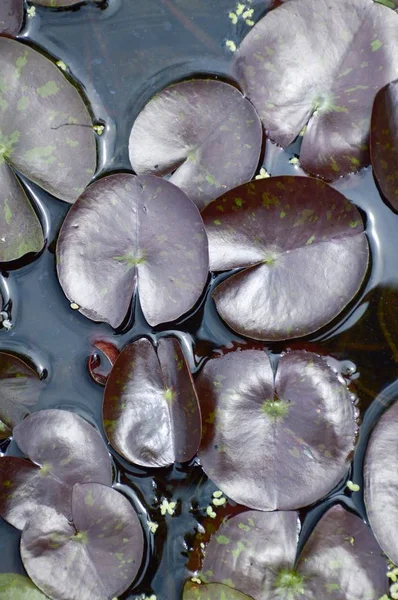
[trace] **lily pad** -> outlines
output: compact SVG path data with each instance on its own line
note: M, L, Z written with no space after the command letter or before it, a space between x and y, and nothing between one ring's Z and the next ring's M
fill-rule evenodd
M98 384L105 386L109 373L107 374L101 372L101 357L95 353L89 356L88 366L90 377ZM113 367L120 353L120 351L116 345L109 341L105 340L98 340L93 343L94 347L104 354L112 368Z
M382 4L367 0L296 0L287 2L266 14L244 39L235 57L235 71L245 93L255 106L271 139L283 147L289 146L306 125L300 156L300 164L308 172L330 181L369 164L369 135L372 105L377 92L389 82L398 77L398 55L396 51L396 41L398 37L398 15Z
M261 513L249 511L229 519L213 536L206 550L206 555L202 571L206 581L215 582L221 579L230 586L249 594L256 600L275 600L282 597L291 600L375 600L388 590L385 559L370 529L361 519L339 506L335 505L324 514L310 536L296 561L294 543L297 538L297 515L293 513ZM275 527L281 525L281 540Z
M14 573L0 573L0 600L46 600L47 597L38 589L28 577Z
M13 427L19 423L29 412L28 407L35 405L39 398L40 392L43 384L40 380L39 375L22 360L15 356L0 351L0 440L10 437Z
M170 465L177 461L183 462L189 460L196 454L201 438L201 418L199 405L191 375L179 342L174 338L160 338L156 350L149 340L143 338L124 348L111 372L105 389L103 413L105 431L112 446L131 463L147 467L162 467Z
M290 177L282 176L254 181L232 190L209 205L202 213L209 240L210 267L214 272L240 267L245 269L223 281L212 294L219 314L234 331L251 338L274 341L295 338L314 332L335 318L358 292L366 274L369 257L368 245L360 213L344 196L320 180L304 177Z
M153 176L137 177L124 172L101 179L90 186L68 213L61 230L57 246L57 265L59 280L67 297L79 306L80 313L95 321L104 321L116 328L121 325L126 316L134 293L138 290L140 303L147 322L152 326L177 319L191 308L200 297L208 276L208 244L203 222L197 208L183 192L169 182Z
M396 434L398 417L398 402L395 402L383 415L377 424L370 438L365 458L364 470L365 492L365 501L369 522L380 545L389 558L398 565L398 484L397 465L398 439Z
M189 581L184 585L183 596L183 600L253 600L249 596L222 584L199 584Z
M266 352L258 350L240 350L209 360L197 378L197 389L201 407L204 428L199 456L204 471L219 488L235 502L264 511L296 509L309 505L322 498L343 479L348 470L357 430L354 409L348 390L322 358L310 352L293 351L281 356L275 376Z
M2 185L2 192L0 196L0 262L10 262L30 253L37 253L42 250L44 243L43 231L39 220L22 187L11 168L3 158L0 151L0 181ZM2 135L0 130L0 149L2 145Z
M261 150L262 138L261 123L252 104L233 86L219 81L200 79L178 83L167 88L151 99L136 119L131 132L129 144L130 160L134 170L141 175L153 174L161 176L172 173L170 181L179 187L201 208L224 192L250 180L257 169Z
M20 31L23 23L24 9L23 0L2 0L0 3L0 34L14 36Z
M56 65L44 56L25 44L6 38L0 38L0 71L1 85L0 108L0 150L1 162L11 166L50 193L67 202L74 202L85 188L93 176L96 165L96 146L92 120L81 96ZM4 199L8 198L11 214L10 219L17 214L13 208L14 196L12 187L2 169L1 180Z
M43 6L56 8L67 7L75 5L84 2L82 1L89 2L94 0L33 0L34 4Z
M226 582L256 599L271 596L274 590L275 582L279 573L291 571L295 563L299 530L299 522L297 513L292 511L277 511L273 513L266 514L256 511L248 511L227 520L212 537L205 551L205 557L202 567L202 576L205 581L217 582Z
M381 89L376 97L373 108L372 116L371 139L371 158L374 174L383 194L391 204L395 210L398 210L398 80Z
M21 557L28 574L36 585L53 600L108 600L124 592L135 579L143 557L144 541L142 529L138 518L133 508L126 498L114 489L95 483L74 485L72 496L72 523L64 515L40 511L29 521L22 534L21 541Z
M72 488L75 483L93 482L111 486L112 480L111 461L105 444L99 432L78 415L66 411L53 409L41 411L31 415L14 428L13 436L20 449L30 460L7 456L0 457L0 486L2 490L0 497L0 515L16 528L23 529L30 517L47 507L68 517L71 515L71 498Z

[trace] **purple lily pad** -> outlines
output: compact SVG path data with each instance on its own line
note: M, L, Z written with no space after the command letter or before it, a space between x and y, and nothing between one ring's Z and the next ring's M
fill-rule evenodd
M247 511L227 520L213 536L206 548L202 569L202 578L206 581L227 583L248 594L254 598L272 597L275 582L278 573L292 569L296 559L299 525L298 516L296 512L279 511L267 514L256 511Z
M201 407L204 428L199 456L204 471L221 490L235 502L260 510L290 510L310 505L324 496L343 479L348 470L357 430L354 409L348 390L322 358L315 354L303 351L293 351L281 356L275 377L267 353L257 350L240 350L209 360L197 378L197 389Z
M309 600L323 598L327 600L372 600L380 598L389 588L386 573L386 560L371 530L361 519L344 509L339 504L327 511L315 528L301 553L296 567L298 572L303 576L305 588Z
M370 438L365 458L364 468L365 494L365 501L369 522L380 545L389 558L398 565L398 487L397 464L398 442L397 434L398 402L395 402L383 415L377 424Z
M0 514L7 522L22 530L29 518L43 507L48 507L70 518L71 507L70 503L72 488L75 483L93 482L111 486L112 478L111 463L107 447L98 431L76 414L61 410L46 410L32 414L13 429L14 438L20 449L31 461L13 457L0 457L0 485L2 492L0 499Z
M232 190L209 205L202 213L209 240L210 268L215 272L243 266L243 271L224 280L215 290L212 295L220 315L235 332L256 339L274 341L299 337L314 332L335 318L358 292L366 274L369 257L368 245L360 213L344 196L320 180L304 177L289 177L283 176L254 181Z
M23 22L24 11L23 0L1 0L0 5L0 34L14 36L19 32L22 26Z
M94 173L96 165L96 147L92 121L88 111L78 91L66 78L60 69L48 59L28 46L6 38L0 38L0 74L3 80L0 105L1 115L1 162L6 162L47 191L59 198L68 202L74 202L90 181Z
M22 360L15 356L0 351L0 440L10 437L13 427L19 423L29 412L28 407L33 406L38 401L42 385L38 374Z
M33 0L34 4L43 6L56 8L67 7L75 5L84 1L89 2L94 1L96 0Z
M0 157L0 181L6 193L0 198L0 214L2 215L0 219L0 262L7 262L15 260L29 253L37 253L41 251L44 245L44 238L42 228L39 220L24 191L9 165ZM2 136L0 133L0 147Z
M170 181L179 187L201 208L224 192L250 180L257 169L261 150L262 138L261 123L252 104L233 86L216 80L194 80L178 83L167 88L151 99L136 119L131 132L129 144L130 160L134 170L141 175L155 174L160 176L172 173Z
M117 174L101 179L90 186L68 213L61 230L57 246L57 265L59 280L67 297L78 305L81 313L93 320L107 322L114 327L120 326L127 314L133 294L138 290L140 302L146 320L152 326L177 319L191 308L200 297L208 276L208 244L203 222L197 208L182 191L165 180L152 176L137 177L129 174Z
M183 595L183 600L253 600L252 598L236 590L230 588L222 584L214 583L216 584L198 584L189 580L184 586Z
M380 187L382 192L395 210L398 210L398 80L383 88L377 95L374 103L372 115L371 140L371 158L374 174Z
M156 351L148 339L143 338L124 348L111 372L105 389L103 410L104 428L111 445L130 462L147 467L162 467L170 465L177 461L183 462L189 460L196 454L201 438L201 418L199 405L191 375L179 342L173 338L160 338Z
M66 202L74 202L90 181L94 173L96 164L96 147L91 118L85 105L77 90L51 61L28 46L1 36L0 41L0 76L2 83L0 95L0 182L2 189L0 204L0 261L13 261L31 252L39 252L44 246L43 234L39 220L14 174L14 168L47 191Z
M231 587L249 594L256 600L275 600L279 598L315 600L374 600L388 590L385 559L370 529L361 519L336 504L325 513L314 529L297 560L295 558L297 547L297 513L260 513L253 511L242 513L224 523L208 544L203 565L203 578L209 582L222 581ZM278 525L281 529L281 539L279 535Z
M26 571L37 587L54 600L108 600L124 592L135 579L142 560L144 545L143 532L138 518L133 508L126 498L114 489L94 483L73 486L72 501L72 524L65 516L45 511L36 513L25 527L21 539L21 555Z
M308 172L330 181L369 164L369 135L372 106L377 92L389 82L398 77L398 55L396 51L396 41L398 37L398 15L381 4L368 0L296 0L287 2L266 14L244 39L236 55L235 70L245 93L255 106L271 139L283 147L289 145L306 125L300 156L301 166Z
M71 513L71 488L56 477L49 475L47 470L25 459L3 455L0 459L0 483L1 487L0 502L0 515L9 523L18 529L22 530L31 517L45 507L70 517Z

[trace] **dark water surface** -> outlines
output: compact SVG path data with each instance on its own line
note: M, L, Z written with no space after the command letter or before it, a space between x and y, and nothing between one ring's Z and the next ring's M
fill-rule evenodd
M208 74L230 80L232 53L225 48L226 38L238 42L249 29L232 25L227 13L237 6L233 0L111 0L106 4L91 3L66 10L36 8L36 17L28 20L19 38L65 62L73 75L84 88L96 122L105 124L105 132L99 139L99 174L116 170L130 170L127 148L132 123L147 100L155 93L173 81L198 74ZM141 335L160 336L167 328L150 329L139 314L125 331L115 333L108 325L93 323L71 309L57 281L54 256L55 240L68 206L24 180L26 188L37 208L47 235L47 246L39 258L24 266L1 274L0 287L13 326L10 330L0 329L0 349L15 352L31 360L46 382L38 408L63 408L77 412L101 429L101 405L103 388L89 378L86 359L94 352L93 343L96 339L110 339L121 348ZM386 406L398 397L398 217L381 199L370 168L339 181L336 187L361 208L365 216L373 261L363 291L339 318L322 331L301 340L266 346L275 354L290 348L305 348L335 358L333 365L355 385L363 422L351 479L362 485L361 466L369 432ZM155 535L149 535L145 561L138 582L121 597L131 599L155 593L158 600L179 600L184 579L191 574L186 567L188 554L198 530L209 522L204 513L215 488L196 462L153 471L131 466L114 454L115 480L119 488L134 504L147 531L146 520L156 521L160 525ZM180 337L194 373L213 350L240 340L219 320L207 291L198 307L183 320L168 327ZM362 494L349 495L344 483L319 505L303 512L303 541L327 506L338 500L365 518ZM18 552L19 532L0 521L1 572L23 571ZM286 151L268 145L264 164L272 175L292 173L301 174L300 168L288 162L298 151L298 143ZM158 507L164 497L178 501L176 515L162 517ZM252 3L257 20L265 11L266 1ZM12 442L2 450L12 454L16 449ZM236 510L231 503L222 513ZM191 559L192 570L197 567L197 561Z

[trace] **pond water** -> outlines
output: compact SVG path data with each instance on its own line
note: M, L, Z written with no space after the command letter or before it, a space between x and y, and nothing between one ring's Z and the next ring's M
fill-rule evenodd
M65 62L86 93L96 122L105 124L105 130L99 141L99 175L119 170L131 170L127 151L129 134L135 118L148 99L171 82L195 75L205 74L230 81L232 53L224 46L228 38L238 43L250 27L234 26L227 15L236 5L232 0L110 0L103 4L89 3L61 11L37 7L35 17L28 20L19 38ZM93 341L106 338L121 348L142 335L158 337L171 330L181 339L193 372L197 371L205 358L214 350L241 341L219 320L208 292L218 279L212 276L208 290L195 310L179 322L154 329L147 326L137 306L135 317L116 333L107 325L93 323L71 309L56 279L54 249L59 228L69 207L27 181L22 180L42 220L47 239L46 247L38 259L1 274L0 289L13 326L10 330L0 329L0 349L12 351L28 358L46 382L38 408L64 408L77 412L101 429L101 405L103 388L92 381L87 370L87 358L94 352ZM351 478L361 485L361 465L368 435L384 408L398 396L398 270L396 264L398 253L398 216L382 201L370 168L337 182L336 187L363 210L373 257L366 284L360 294L341 316L324 329L303 339L265 346L275 355L288 348L304 348L335 358L334 366L350 378L358 396L363 423ZM197 462L154 471L132 467L113 453L116 485L134 504L143 523L150 519L160 524L156 534L148 540L146 557L137 582L122 598L132 599L155 593L159 600L180 599L183 582L190 574L186 566L188 554L198 530L209 522L205 512L215 487L206 477ZM356 493L354 502L343 483L319 505L302 512L304 540L326 507L338 500L365 518L362 494ZM1 571L23 572L18 550L19 532L1 521L0 526ZM300 168L288 162L299 150L297 143L285 151L268 144L263 162L271 175L301 174ZM160 516L159 507L162 498L178 500L178 509L174 516ZM256 20L266 11L266 1L252 3ZM6 442L3 452L15 453L15 444ZM223 511L224 515L238 510L231 502ZM197 561L191 558L190 567L197 568Z

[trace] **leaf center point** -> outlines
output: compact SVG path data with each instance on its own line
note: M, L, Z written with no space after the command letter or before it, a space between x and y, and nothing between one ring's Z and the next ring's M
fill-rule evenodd
M271 419L275 421L282 421L287 415L289 411L289 403L283 400L277 399L267 399L262 405L262 409L265 414Z
M51 468L52 468L50 464L46 462L44 462L41 467L40 472L40 473L42 476L46 476L51 472Z
M114 256L113 259L119 262L123 262L132 267L133 266L137 266L146 262L146 256L144 252L140 251L139 251L135 254L137 255L127 254L119 256Z
M164 397L167 402L172 402L174 398L175 395L173 390L170 388L168 388L164 390Z
M304 585L305 577L293 570L283 569L285 570L280 571L275 582L275 588L282 590L288 591L295 595L299 595L304 594ZM289 593L289 598L294 598Z
M88 535L86 531L80 531L82 532L77 532L73 537L73 541L80 543L85 544L88 542Z

